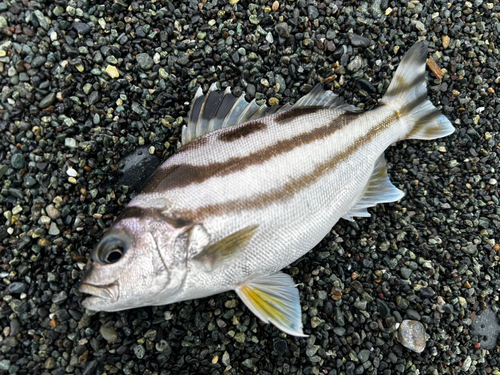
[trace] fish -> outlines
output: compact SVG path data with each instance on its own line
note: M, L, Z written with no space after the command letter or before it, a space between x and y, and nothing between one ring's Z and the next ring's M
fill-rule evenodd
M192 103L187 124L182 128L181 148L155 171L140 193L133 198L91 253L79 290L90 295L82 303L86 309L98 311L117 311L145 306L156 306L205 297L234 290L247 308L265 323L270 323L288 335L305 337L298 289L292 278L281 270L312 249L327 235L338 220L370 216L368 209L379 204L399 201L405 194L390 182L384 157L384 150L395 142L410 139L431 140L452 134L456 130L449 120L428 100L425 74L427 46L420 42L413 45L401 61L385 94L374 110L364 112L344 102L336 95L319 84L293 105L267 107L233 96L228 89L219 92L214 85L205 96L199 88Z

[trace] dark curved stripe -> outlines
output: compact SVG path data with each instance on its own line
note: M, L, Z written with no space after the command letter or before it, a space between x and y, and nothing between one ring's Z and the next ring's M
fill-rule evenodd
M289 110L279 114L275 118L275 122L279 124L284 124L288 123L292 121L296 118L300 116L308 115L316 113L319 110L324 109L324 107L314 106L309 107L305 107L293 108Z
M404 105L403 111L403 115L412 113L416 108L424 104L427 100L427 95L426 93L423 95L421 95L405 106Z
M132 218L137 218L152 217L157 216L162 213L160 209L152 208L144 208L138 207L132 206L134 207L126 207L121 213L118 217L116 221L118 222L118 221L127 219Z
M333 158L316 166L313 172L291 180L283 186L266 193L244 199L233 200L219 204L208 205L195 210L188 211L184 211L180 214L183 218L198 222L207 217L220 215L232 212L236 212L244 210L260 208L275 202L285 201L301 190L305 189L313 184L326 174L335 169L340 163L344 161L351 155L372 140L376 135L390 127L399 118L395 115L392 115L376 126L366 135L358 140Z
M254 122L250 122L237 126L231 127L222 132L218 135L218 139L225 142L231 142L239 139L249 135L255 132L266 129L268 125L263 122L256 121Z
M174 217L165 216L163 208L145 208L134 206L131 207L126 207L118 217L116 222L132 218L142 219L147 217L150 218L159 218L164 221L165 221L171 225L175 228L182 228L191 226L194 224L189 220L184 219L186 218Z
M246 156L229 158L226 162L213 163L209 165L197 166L186 164L175 165L165 168L161 168L152 176L143 191L144 193L161 192L171 189L186 187L191 184L199 184L210 178L217 176L219 177L243 170L250 166L262 164L272 158L295 149L302 146L330 136L338 130L346 126L357 119L361 115L357 113L345 112L325 125L314 129L308 133L297 135L289 139L282 140L264 149L255 152Z

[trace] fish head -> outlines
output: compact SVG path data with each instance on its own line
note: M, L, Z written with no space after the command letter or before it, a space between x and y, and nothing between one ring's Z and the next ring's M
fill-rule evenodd
M184 282L187 270L187 236L183 230L161 221L156 221L149 218L129 218L119 221L108 230L92 252L86 268L79 291L91 295L81 303L85 308L96 311L116 311L150 305L156 305L168 303L171 298Z

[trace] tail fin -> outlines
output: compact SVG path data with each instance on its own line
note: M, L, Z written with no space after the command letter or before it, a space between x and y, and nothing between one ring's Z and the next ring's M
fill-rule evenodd
M408 123L410 130L405 139L433 139L443 137L453 133L455 129L448 119L439 111L432 104L427 98L427 92L425 76L427 49L423 41L415 44L407 53L402 60L386 93L382 99L381 103L385 105L389 105L396 109L402 120Z

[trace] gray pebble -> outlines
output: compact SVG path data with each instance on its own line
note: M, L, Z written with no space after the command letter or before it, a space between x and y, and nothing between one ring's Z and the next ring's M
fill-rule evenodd
M15 294L20 294L24 292L27 288L27 286L25 283L21 282L14 282L10 284L7 289L10 293Z
M317 8L315 6L309 5L307 9L308 12L308 16L310 20L314 20L319 16L319 12Z
M24 155L19 153L17 153L13 155L11 159L11 164L13 168L18 169L22 169L24 168L26 164Z
M154 63L152 57L151 57L146 53L141 53L136 56L136 59L141 69L146 70L150 70L152 67Z
M50 93L42 99L39 103L39 107L42 109L44 109L48 107L54 103L56 99L56 94L54 93Z
M34 13L33 13L37 20L39 25L45 30L48 30L49 28L49 24L45 18L45 17L41 11L39 10L35 10Z
M351 43L353 47L367 47L371 44L371 40L365 37L363 37L353 33L349 33L348 35L350 42Z

